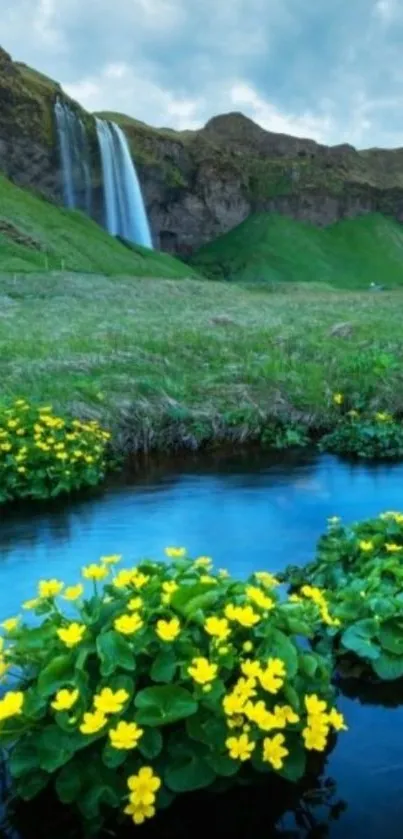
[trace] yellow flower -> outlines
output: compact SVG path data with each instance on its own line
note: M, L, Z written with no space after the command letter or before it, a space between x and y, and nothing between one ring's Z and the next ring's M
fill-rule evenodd
M328 720L330 724L335 730L335 731L348 730L348 728L345 722L343 714L339 712L333 708L328 715Z
M263 761L269 763L277 770L281 769L283 765L283 759L290 753L284 746L285 739L283 734L277 734L270 738L264 738L263 743Z
M294 603L301 603L302 601L302 599L300 595L294 593L289 596L288 601Z
M204 685L214 680L217 676L218 666L209 662L207 658L201 657L195 657L192 661L191 666L189 666L187 672L198 684Z
M66 689L62 689L56 694L55 699L51 704L52 708L57 711L66 711L71 709L76 702L79 696L79 692L76 688L70 691Z
M218 570L218 577L222 579L226 579L230 577L230 575L227 569L226 569L223 568Z
M344 397L342 393L338 392L333 395L333 400L334 404L338 405L338 406L342 405L344 401Z
M165 604L169 604L171 600L172 596L179 588L178 584L174 581L165 581L162 585L162 591L163 589L162 598L162 602Z
M100 580L105 579L108 575L108 571L107 567L93 563L93 564L82 568L82 575L85 579Z
M307 711L309 715L316 716L320 716L326 712L327 704L324 700L320 700L316 694L306 695L304 700Z
M143 734L143 729L139 728L135 722L129 723L124 721L120 721L115 729L111 729L109 732L109 737L113 748L121 750L130 750L135 748Z
M155 798L155 794L161 785L161 781L159 777L154 775L151 767L146 766L141 768L137 775L130 776L127 781L130 792L130 803L136 806L141 805L148 806L154 803Z
M120 562L122 558L122 555L110 555L106 556L101 556L100 561L102 563L108 565L112 565L116 564Z
M256 695L256 678L252 677L244 678L240 677L232 690L234 694L242 697L247 700Z
M134 824L139 825L143 823L148 818L152 818L155 814L156 811L154 806L151 804L138 803L138 804L129 803L124 809L124 813L131 816L133 820Z
M174 559L178 559L186 557L187 553L186 549L182 547L169 547L165 548L165 553L168 558Z
M393 418L391 414L387 412L377 412L375 415L375 419L379 422L390 422L394 419Z
M11 632L15 630L18 626L20 621L20 617L14 617L6 620L0 624L2 628L4 628L6 632Z
M258 660L253 661L247 658L241 665L241 670L244 675L248 677L256 678L260 675L261 671L261 666Z
M325 750L327 742L327 730L321 729L314 729L308 726L302 730L302 735L304 740L305 748L309 751L316 750L314 751L322 752Z
M219 639L223 641L227 639L231 631L228 622L226 618L208 617L205 622L204 627L205 631L210 635Z
M86 627L83 625L76 622L68 624L68 627L58 629L57 634L59 638L68 648L72 648L81 642L86 631Z
M280 727L285 727L286 724L293 724L299 722L299 717L296 713L291 706L287 705L282 706L276 705L274 709L274 714L277 720L283 723Z
M227 619L232 621L236 621L241 625L248 628L254 626L262 617L254 612L251 606L245 606L243 607L230 604L225 607L224 612Z
M64 587L64 583L55 579L50 579L48 580L40 580L38 587L38 593L40 598L48 598L56 596L62 591Z
M209 569L212 567L213 563L212 559L209 557L201 556L194 561L194 565L195 567L199 567Z
M204 574L200 576L200 582L204 584L211 584L209 583L217 584L217 582L216 578L212 576L207 574Z
M88 735L94 734L101 730L107 723L107 718L101 711L96 711L91 713L85 713L83 720L79 728L81 733Z
M121 712L129 696L126 690L120 689L114 692L109 687L102 689L100 693L94 696L94 705L97 711L101 712L103 714L112 714Z
M130 635L134 634L142 628L143 624L143 620L137 612L132 613L134 614L126 614L121 616L114 621L114 628L119 632L125 635Z
M132 583L137 589L141 589L149 581L150 577L134 569L132 573Z
M3 443L2 445L1 443L0 449L5 452L9 452L12 448L12 444L10 443Z
M280 581L272 574L264 571L255 572L254 576L261 584L268 588L273 588L280 585Z
M113 585L117 588L123 588L128 586L132 583L133 577L133 570L127 569L121 569L113 580Z
M127 608L131 611L137 611L143 607L143 601L141 597L137 596L138 597L131 598L129 602L127 604Z
M268 661L267 666L265 670L262 669L259 675L259 681L264 690L268 691L272 694L276 694L281 689L286 675L286 669L283 661L277 658L270 658Z
M251 586L246 587L246 594L247 598L260 608L266 610L270 610L274 608L275 604L271 597L269 597L257 587Z
M83 584L78 584L76 585L67 587L64 592L63 598L69 601L75 601L83 595L84 589Z
M385 546L387 552L392 553L397 553L402 551L403 547L394 543L386 543Z
M0 701L0 721L19 715L22 713L24 698L24 694L21 692L8 691Z
M223 708L226 715L230 717L239 715L243 713L248 698L244 695L240 695L235 693L230 693L224 697L223 702Z
M238 737L231 737L226 740L226 747L228 748L230 757L235 760L239 760L243 762L250 759L252 752L255 747L255 743L249 739L245 732Z
M364 540L360 540L359 545L360 549L364 552L368 552L372 550L373 550L373 542L370 540L366 541Z
M158 620L156 627L156 633L160 639L166 642L170 642L174 640L180 633L181 628L180 626L180 622L177 618L173 618L169 621L163 620Z

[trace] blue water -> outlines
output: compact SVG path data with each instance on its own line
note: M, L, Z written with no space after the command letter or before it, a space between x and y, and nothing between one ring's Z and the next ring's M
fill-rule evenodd
M162 557L164 545L185 545L192 555L210 554L217 564L242 577L257 569L278 570L290 563L303 563L312 557L316 541L325 528L327 516L338 515L349 522L403 506L403 465L369 467L347 465L332 457L306 453L297 457L279 457L276 462L261 454L188 460L175 466L161 464L108 488L101 496L90 500L68 502L52 509L9 514L0 523L0 617L17 614L20 602L33 596L38 578L54 576L74 583L82 564L96 561L101 554L122 553L129 564L141 556ZM328 762L327 773L337 781L337 797L346 800L347 808L326 834L332 839L403 839L403 707L385 708L341 696L340 705L346 716L351 731L341 736Z

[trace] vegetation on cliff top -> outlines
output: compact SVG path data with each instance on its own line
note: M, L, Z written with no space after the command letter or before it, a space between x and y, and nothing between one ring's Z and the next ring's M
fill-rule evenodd
M0 175L0 271L13 273L63 269L72 271L91 272L114 275L127 274L139 276L170 277L178 278L197 275L195 271L169 255L137 246L127 247L110 235L84 214L63 209L49 203L26 190L19 188Z
M393 220L376 214L341 221L324 229L274 214L262 213L250 217L239 226L198 250L191 258L191 263L210 278L234 280L245 282L322 282L345 288L367 288L371 282L389 287L403 285L403 227Z
M127 451L184 446L195 447L209 441L238 441L259 439L268 422L277 417L313 428L332 428L339 421L339 408L331 402L333 393L340 390L353 405L361 401L371 410L386 410L398 415L403 412L401 301L400 291L380 294L339 292L322 285L283 285L282 293L222 283L125 278L71 275L37 275L0 278L0 375L3 401L24 397L33 403L52 403L55 410L83 418L97 419L113 430L116 446Z

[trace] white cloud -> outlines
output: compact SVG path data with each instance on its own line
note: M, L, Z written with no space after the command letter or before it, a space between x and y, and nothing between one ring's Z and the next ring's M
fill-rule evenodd
M260 125L269 131L288 134L299 137L315 139L319 142L328 142L334 128L330 115L316 116L308 112L298 115L284 112L268 101L260 97L251 85L238 81L229 91L229 99L237 110L241 110Z

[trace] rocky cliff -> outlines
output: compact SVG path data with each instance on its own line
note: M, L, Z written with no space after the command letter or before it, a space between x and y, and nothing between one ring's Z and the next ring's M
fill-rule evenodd
M242 222L251 212L276 211L296 219L327 225L339 219L377 211L403 221L403 149L358 151L348 144L330 147L308 140L267 132L239 113L215 117L201 130L177 132L169 129L156 129L123 115L110 113L101 115L119 123L127 134L137 166L156 243L164 250L186 254ZM52 200L61 202L61 185L52 105L57 95L65 96L57 83L23 65L15 62L0 49L0 169L18 184L34 188ZM79 110L89 132L95 161L94 174L97 220L102 218L102 203L93 116L85 113L74 101L70 106Z

